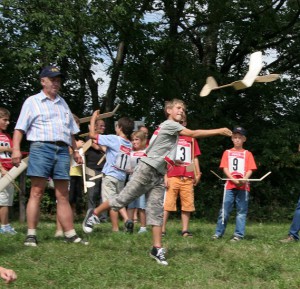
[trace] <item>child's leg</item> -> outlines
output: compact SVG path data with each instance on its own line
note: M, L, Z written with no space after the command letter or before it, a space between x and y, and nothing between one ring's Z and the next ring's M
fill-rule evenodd
M226 190L225 193L223 202L223 206L220 211L219 214L217 222L217 226L216 228L215 235L219 236L223 236L223 235L225 232L227 224L228 219L233 208L234 200L235 199L234 192L233 190Z
M160 248L162 247L162 226L152 226L152 239L153 247Z
M181 185L181 181L179 177L170 177L172 178L168 178L168 187L165 193L164 206L164 214L163 221L162 232L166 233L166 226L168 218L170 214L170 212L176 212L177 210L176 202L180 191Z
M116 232L119 231L119 227L118 223L119 219L118 220L119 216L119 213L116 211L110 210L110 213L109 211L112 227L112 231Z
M146 227L146 214L145 209L138 209L140 221L141 227Z
M0 215L1 225L7 225L8 223L8 213L9 211L7 206L1 206L0 209Z
M244 237L245 233L246 220L248 209L249 196L249 192L245 190L239 190L237 191L236 200L236 207L237 211L236 222L236 226L235 230L234 235L235 236L242 238Z
M169 216L170 212L165 210L164 211L163 219L162 232L165 233L166 231L166 226Z
M127 214L129 219L133 220L134 214L134 212L135 208L128 208L127 210Z
M185 232L189 230L189 224L190 216L190 212L184 211L183 210L181 214L182 228L182 232Z
M183 234L183 236L187 236L187 235L191 236L192 235L188 233L189 229L189 223L191 212L195 211L194 200L194 190L193 179L191 178L184 178L181 182L180 191L181 211L182 211L181 215L182 225L182 232L187 232Z

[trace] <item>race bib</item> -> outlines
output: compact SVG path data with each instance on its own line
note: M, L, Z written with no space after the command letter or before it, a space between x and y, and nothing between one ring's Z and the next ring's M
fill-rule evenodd
M130 159L131 165L131 169L134 169L137 165L142 157L147 156L144 150L140 151L132 151L131 154Z
M229 151L228 154L229 166L229 170L232 175L235 175L243 177L245 173L245 155L246 151L239 152L237 151Z
M125 171L129 171L131 169L130 156L131 148L121 145L120 144L119 152L117 156L115 165L114 166L118 169Z
M178 161L182 162L182 165L186 165L186 166L192 163L192 155L191 142L189 142L184 139L179 139L177 146L176 155L176 156L175 160Z

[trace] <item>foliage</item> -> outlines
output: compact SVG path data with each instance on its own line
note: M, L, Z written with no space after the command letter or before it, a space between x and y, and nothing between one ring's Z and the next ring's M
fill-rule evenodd
M165 100L175 97L182 98L188 105L189 128L200 128L231 127L237 124L244 126L249 132L246 148L253 152L260 167L255 176L260 176L270 170L272 174L265 183L254 190L259 203L271 203L275 201L282 205L290 205L286 193L295 192L298 187L299 157L297 150L299 139L299 42L299 23L300 5L299 0L251 1L216 1L167 0L93 1L80 0L52 1L37 0L31 1L3 0L0 5L0 76L1 80L0 95L2 104L13 112L12 121L15 121L25 98L38 90L38 69L47 64L58 64L66 76L62 92L73 112L80 117L90 115L92 110L100 107L102 111L110 111L118 101L121 107L116 117L128 115L137 120L144 118L146 123L152 130L164 119L163 108ZM261 73L281 73L281 79L273 83L255 84L247 90L235 91L229 88L213 92L206 99L197 97L208 75L214 76L219 84L225 84L241 78L246 74L249 54L258 50L263 52L266 63ZM223 150L231 146L230 140L218 137L200 141L202 152L201 163L207 188L213 188L216 182L209 170L216 169ZM109 78L107 93L98 93L103 84L104 78ZM107 132L113 133L113 119L108 119ZM95 75L94 68L102 66L105 73Z

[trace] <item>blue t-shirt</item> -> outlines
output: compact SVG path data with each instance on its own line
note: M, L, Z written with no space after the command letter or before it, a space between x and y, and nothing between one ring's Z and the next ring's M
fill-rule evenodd
M125 181L127 173L125 172L130 170L130 153L132 149L132 145L130 141L118 136L114 135L98 135L97 142L100 145L107 147L106 154L106 162L103 168L102 172L106 175L111 176L121 181Z

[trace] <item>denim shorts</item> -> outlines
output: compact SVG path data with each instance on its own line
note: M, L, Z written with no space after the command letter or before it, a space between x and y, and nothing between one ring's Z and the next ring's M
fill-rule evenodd
M70 178L69 172L70 168L70 157L69 153L68 146L58 146L55 144L44 142L40 142L32 142L30 146L30 151L27 172L27 176L36 177L41 177L48 178L50 177L54 180L69 180Z

